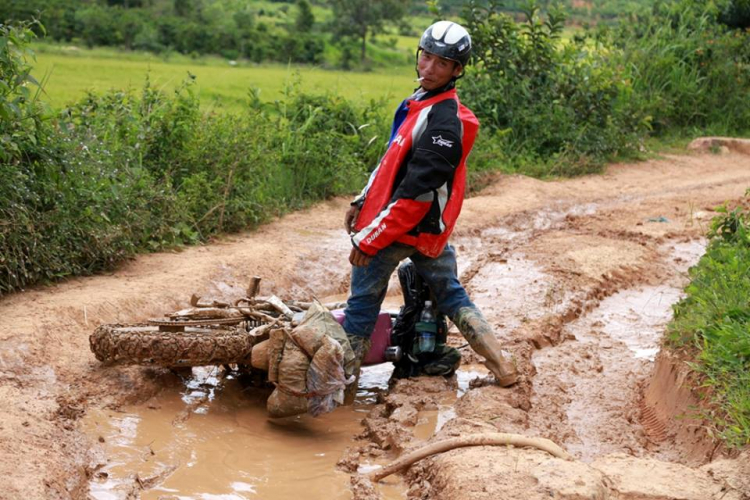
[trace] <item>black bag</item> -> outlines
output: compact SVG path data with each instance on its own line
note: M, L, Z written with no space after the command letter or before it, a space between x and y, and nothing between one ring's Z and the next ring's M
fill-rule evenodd
M394 323L391 336L391 345L400 347L403 354L401 360L394 362L395 368L393 374L393 378L405 378L422 375L441 375L448 376L453 374L460 363L461 356L459 350L446 345L448 327L445 316L436 310L433 311L437 326L437 330L435 347L432 352L422 353L416 347L416 324L420 319L426 301L431 300L434 305L436 302L429 288L417 271L415 266L410 260L398 266L398 275L404 299L404 305L401 309Z

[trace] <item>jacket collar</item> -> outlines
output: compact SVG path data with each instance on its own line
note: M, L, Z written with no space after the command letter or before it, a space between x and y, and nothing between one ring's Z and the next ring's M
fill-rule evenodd
M434 93L431 92L427 94L426 98L419 100L408 99L406 103L409 109L422 109L429 106L446 99L456 98L456 88L451 88L450 90Z

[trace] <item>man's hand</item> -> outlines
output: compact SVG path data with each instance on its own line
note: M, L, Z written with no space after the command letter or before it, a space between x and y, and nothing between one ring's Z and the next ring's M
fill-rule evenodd
M353 232L355 224L359 215L360 209L356 205L352 205L346 213L345 218L345 230L349 233Z
M349 257L349 261L352 266L367 266L372 261L373 257L366 254L357 248L353 246Z

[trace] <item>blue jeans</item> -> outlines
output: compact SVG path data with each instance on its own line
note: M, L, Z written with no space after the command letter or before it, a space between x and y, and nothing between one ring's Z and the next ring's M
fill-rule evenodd
M474 306L456 275L456 257L452 246L448 244L437 258L429 258L420 253L413 247L404 244L394 243L376 254L368 266L353 266L351 277L351 294L347 302L343 327L347 334L369 338L373 331L387 288L390 277L400 262L406 258L410 258L436 298L438 310L452 319L460 308Z

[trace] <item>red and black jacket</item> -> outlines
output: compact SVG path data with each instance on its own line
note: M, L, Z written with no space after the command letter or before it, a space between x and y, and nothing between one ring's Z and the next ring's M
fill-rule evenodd
M361 209L351 242L365 254L372 255L395 242L411 245L428 257L438 257L445 246L460 212L464 196L466 172L466 159L473 145L480 124L471 111L460 103L455 88L421 100L406 100L407 112L387 150L362 193L353 203L360 205Z

